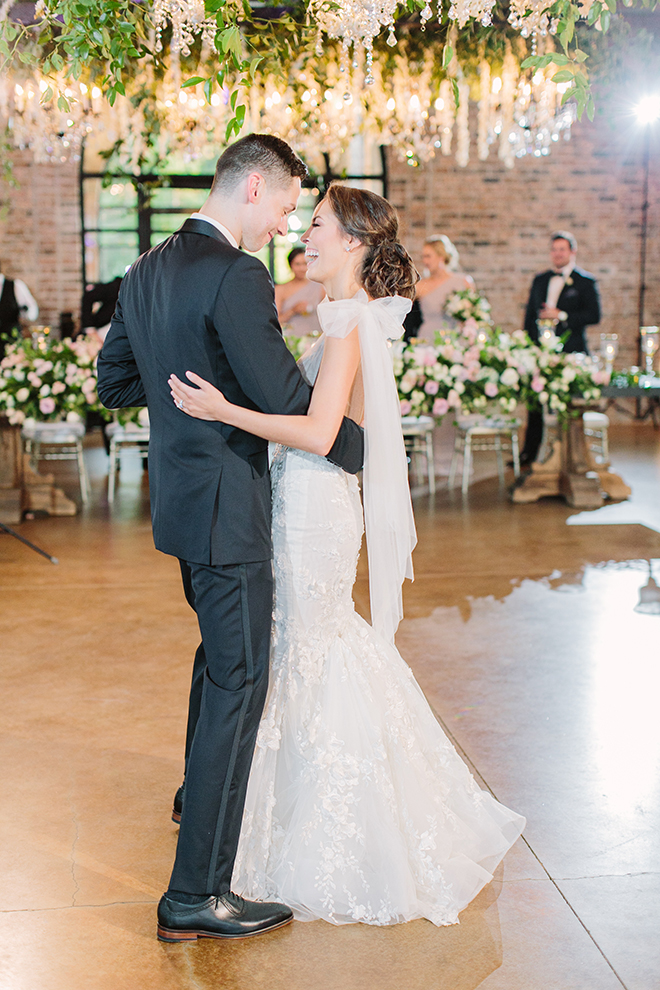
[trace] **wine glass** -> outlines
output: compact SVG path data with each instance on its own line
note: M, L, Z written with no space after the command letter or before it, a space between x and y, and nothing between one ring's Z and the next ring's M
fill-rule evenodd
M645 356L645 374L650 377L654 377L653 360L654 356L658 349L660 332L658 326L640 327L641 345L642 352Z
M614 360L618 352L618 335L601 333L600 336L600 353L607 370L611 376Z

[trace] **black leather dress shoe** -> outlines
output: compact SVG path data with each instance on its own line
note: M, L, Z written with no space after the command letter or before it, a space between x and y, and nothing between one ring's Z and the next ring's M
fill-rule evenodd
M194 905L181 904L164 895L158 905L158 939L167 942L191 941L200 938L221 938L236 939L260 934L282 927L293 920L292 911L285 905L273 902L258 902L248 901L237 895L230 892L217 897L213 895L200 904Z
M183 803L185 780L184 781L177 791L174 798L172 816L172 821L178 824L180 823Z

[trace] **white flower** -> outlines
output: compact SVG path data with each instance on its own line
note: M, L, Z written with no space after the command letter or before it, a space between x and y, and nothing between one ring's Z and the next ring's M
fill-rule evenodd
M70 411L66 417L66 421L70 423L77 423L82 421L82 418L78 412L74 411Z
M508 387L517 387L519 383L519 377L515 369L509 367L504 370L499 378L502 384Z
M11 425L19 425L23 423L25 419L25 415L22 410L14 410L8 413L8 419Z
M140 425L144 427L149 426L149 415L147 407L140 408L138 415L138 421Z
M546 404L548 401L548 394L546 391L542 391L539 395L538 397L541 404Z
M48 384L44 384L41 388L39 392L39 395L44 398L49 396L51 391L50 387Z
M416 384L418 376L417 372L413 370L408 370L403 376L400 382L399 387L400 391L406 394L410 393Z
M27 387L23 387L16 392L16 400L20 403L24 403L29 399L30 395L30 391Z

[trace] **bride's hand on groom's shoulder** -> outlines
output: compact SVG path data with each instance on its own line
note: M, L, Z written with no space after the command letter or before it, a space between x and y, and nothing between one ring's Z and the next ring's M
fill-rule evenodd
M168 380L175 405L189 416L209 421L226 421L224 414L228 414L231 405L217 388L193 372L187 371L186 376L196 387L184 383L173 373Z

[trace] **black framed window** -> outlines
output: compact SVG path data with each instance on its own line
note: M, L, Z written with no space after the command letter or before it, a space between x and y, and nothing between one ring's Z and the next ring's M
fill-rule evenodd
M136 258L165 239L178 229L187 216L199 209L211 188L213 163L204 163L209 170L203 174L168 173L130 175L99 171L85 171L83 154L80 172L80 192L83 284L106 282L123 275ZM289 218L289 231L286 237L277 236L257 255L267 265L275 282L288 281L290 274L286 261L289 250L300 243L300 237L309 225L314 208L330 182L336 179L363 186L387 197L387 177L385 149L380 148L382 170L379 174L335 176L326 155L326 170L322 176L311 176L306 180L296 212Z

